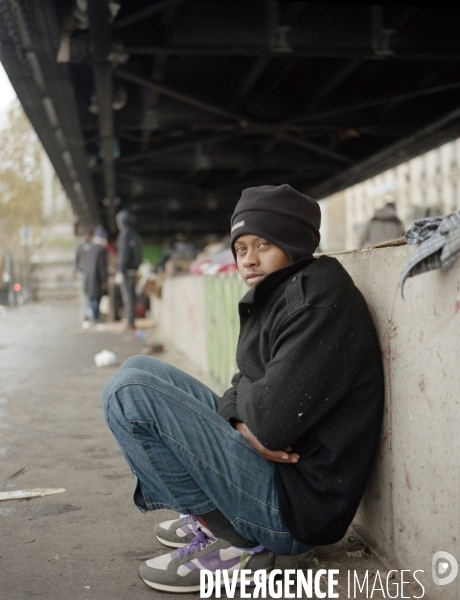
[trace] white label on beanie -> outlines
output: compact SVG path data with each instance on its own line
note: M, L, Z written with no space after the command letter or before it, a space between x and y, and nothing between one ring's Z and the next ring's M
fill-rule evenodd
M231 233L232 233L236 230L242 227L244 227L245 223L245 221L244 220L235 224L231 229Z

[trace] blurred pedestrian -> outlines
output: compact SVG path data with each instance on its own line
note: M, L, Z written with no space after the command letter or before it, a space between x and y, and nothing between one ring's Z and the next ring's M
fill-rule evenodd
M109 242L107 247L108 257L108 285L109 307L109 320L113 322L121 320L123 309L123 303L120 286L115 282L115 278L117 270L118 260L117 243L116 236L112 241L109 236Z
M393 202L388 202L384 207L376 211L374 216L370 221L365 230L361 239L361 246L372 245L381 242L398 238L404 236L405 230L402 221L396 216L396 204Z
M95 229L92 242L88 250L86 257L84 273L84 291L89 296L94 320L96 323L99 319L99 308L101 297L107 293L107 278L108 274L107 267L107 255L108 233L103 226L99 226Z
M74 274L77 280L79 300L79 314L82 324L91 318L91 311L89 298L84 290L84 272L87 253L91 244L92 234L91 229L85 229L75 252L74 267Z
M116 218L117 225L120 231L117 245L118 249L118 264L115 282L120 285L123 301L125 314L127 318L127 329L134 329L135 307L135 288L137 271L142 259L142 244L140 236L134 227L134 216L127 210L123 210L117 213Z

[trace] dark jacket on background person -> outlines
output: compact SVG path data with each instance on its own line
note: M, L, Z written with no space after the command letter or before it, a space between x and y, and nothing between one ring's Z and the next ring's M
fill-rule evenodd
M374 216L368 224L361 238L361 246L377 244L377 243L398 238L404 236L405 230L401 220L396 215L396 208L394 203L388 203L386 206L376 211Z
M117 214L117 221L120 231L117 243L118 255L118 262L117 271L126 274L135 275L142 260L142 243L139 235L133 226L133 218L129 211L124 210Z
M85 266L87 253L90 246L90 242L85 239L83 239L79 244L76 249L75 253L74 268L74 272L77 273L79 272L83 274Z
M383 367L377 334L364 298L340 263L334 258L323 256L318 259L307 257L270 274L248 291L239 304L240 330L237 352L238 373L233 377L232 386L219 401L218 413L227 420L243 421L268 450L281 450L290 445L300 457L298 464L275 464L281 514L292 536L299 541L315 545L335 543L343 537L354 516L367 482L378 445L383 409Z
M107 269L107 251L105 247L96 243L91 243L86 256L84 275L84 290L87 295L92 298L100 298L107 293L107 278L108 274Z

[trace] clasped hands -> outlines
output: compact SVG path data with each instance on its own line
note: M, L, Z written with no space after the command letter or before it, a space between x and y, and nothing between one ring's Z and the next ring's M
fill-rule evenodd
M299 455L292 452L292 447L287 447L281 450L276 451L272 451L263 446L260 442L250 430L244 422L236 422L234 426L256 450L267 460L271 462L278 463L292 464L297 463L299 459Z

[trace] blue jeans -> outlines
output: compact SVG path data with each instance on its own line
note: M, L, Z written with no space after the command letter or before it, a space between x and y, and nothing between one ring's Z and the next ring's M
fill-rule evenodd
M135 292L136 276L134 275L125 274L123 282L120 287L125 313L129 324L133 325L135 318Z
M280 513L275 478L275 465L266 460L247 442L245 438L217 413L218 396L196 379L174 367L154 358L137 356L127 360L106 387L103 396L103 409L106 422L116 439L137 481L133 501L142 512L166 508L185 514L201 515L218 508L232 524L238 533L280 555L297 555L314 547L296 541L286 528Z
M90 302L94 320L98 320L99 316L99 309L101 297L90 297Z

